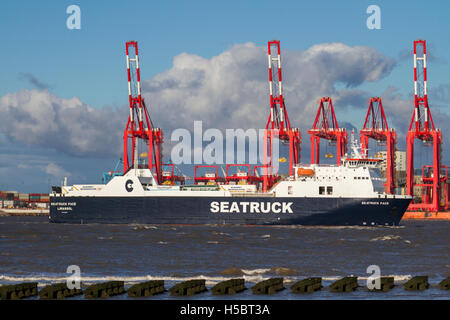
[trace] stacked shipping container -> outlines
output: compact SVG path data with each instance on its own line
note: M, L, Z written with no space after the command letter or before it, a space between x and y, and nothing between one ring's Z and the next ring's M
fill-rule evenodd
M0 208L26 207L31 203L35 204L40 203L49 203L49 194L29 193L31 194L25 193L20 193L16 191L0 191Z

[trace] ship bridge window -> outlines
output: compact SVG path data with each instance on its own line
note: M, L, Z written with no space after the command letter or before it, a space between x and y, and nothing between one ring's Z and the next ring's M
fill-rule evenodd
M323 186L319 186L319 193L320 195L324 195L325 193L325 187Z
M333 193L333 187L331 186L327 186L327 195L332 195Z

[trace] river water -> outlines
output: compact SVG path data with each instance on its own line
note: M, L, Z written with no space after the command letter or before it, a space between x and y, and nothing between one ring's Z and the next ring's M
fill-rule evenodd
M247 288L251 288L256 282L273 277L284 277L285 290L269 296L256 296L249 290L227 297L217 297L208 292L193 296L187 299L411 299L450 299L450 291L439 290L439 282L450 275L450 221L403 221L399 227L332 227L272 226L268 227L230 226L128 225L77 225L48 223L48 217L0 217L0 284L37 281L40 287L50 283L65 281L70 274L66 273L68 265L79 265L83 285L112 280L124 280L126 288L136 283L156 279L165 280L166 289L179 282L195 278L206 279L206 285L208 289L218 282L232 278L244 277ZM379 265L382 276L394 276L396 287L386 293L370 293L366 287L367 269L371 265ZM312 276L323 277L323 289L311 294L294 294L288 289L295 281ZM352 293L331 293L328 286L337 279L350 275L357 276L360 287ZM404 291L402 284L415 275L428 275L431 288L421 292ZM178 299L167 293L146 299ZM132 299L125 294L113 299Z

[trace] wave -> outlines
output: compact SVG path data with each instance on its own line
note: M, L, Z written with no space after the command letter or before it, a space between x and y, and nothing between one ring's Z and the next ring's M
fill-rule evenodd
M242 269L243 274L246 275L252 275L265 274L271 271L271 269L269 268L262 268L260 269Z
M385 241L395 240L399 240L403 239L399 236L393 235L387 235L383 236L377 237L370 239L370 241Z
M214 285L219 282L231 279L230 277L218 276L207 276L203 275L193 276L157 276L147 275L145 276L81 276L80 280L83 285L89 285L101 282L114 281L124 281L124 285L131 285L142 282L153 280L162 280L172 282L181 282L194 279L204 279L207 286ZM0 277L0 283L6 284L9 283L34 282L38 282L38 286L42 287L50 283L66 282L69 277L55 276L10 276L4 275ZM248 277L243 276L246 282L257 282L263 280L263 279Z
M274 267L272 268L266 268L248 269L232 268L223 270L219 274L223 275L236 276L250 276L265 275L269 275L290 276L299 275L299 271L284 267Z
M162 280L170 282L181 282L194 279L204 279L207 286L212 286L222 281L228 280L237 276L244 278L247 283L256 283L270 278L269 272L273 271L273 269L264 269L244 270L237 268L227 269L244 272L241 275L229 273L225 275L213 276L197 275L199 276L158 276L154 275L136 276L81 276L80 280L84 285L88 285L101 282L112 281L124 281L125 285L131 285L141 282L153 280ZM66 282L69 277L54 275L26 276L0 275L0 282L4 284L7 283L34 282L38 282L38 286L42 287L50 283ZM409 275L382 275L385 276L394 277L394 282L404 282L408 280L413 276ZM291 283L302 279L306 277L296 277L291 276L283 278L285 283ZM335 281L342 278L342 276L326 276L321 278L324 281ZM358 281L366 281L368 276L358 277Z
M320 229L331 230L348 230L346 229L355 230L368 230L373 231L383 229L402 229L406 227L404 226L383 226L379 225L375 226L328 226L322 225L324 226L317 225L319 226L295 225L271 225L269 226L262 226L260 227L269 228L292 229L311 229L316 230Z
M138 224L136 225L131 225L133 226L132 229L135 230L139 230L137 231L143 230L147 230L151 229L153 230L158 229L158 227L153 225L142 225Z

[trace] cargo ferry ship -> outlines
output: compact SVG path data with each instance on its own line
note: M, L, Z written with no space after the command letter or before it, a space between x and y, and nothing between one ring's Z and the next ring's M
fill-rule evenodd
M389 225L398 225L412 198L411 196L386 194L379 173L378 165L379 159L366 159L354 154L342 159L342 165L298 165L294 167L294 175L283 178L265 192L259 191L256 184L242 184L224 183L196 185L164 185L158 184L151 170L134 166L123 175L113 177L107 184L63 186L54 188L50 198L50 214L49 218L51 222L73 223L178 224L227 224L250 225L330 225L335 226L358 225L362 226Z

